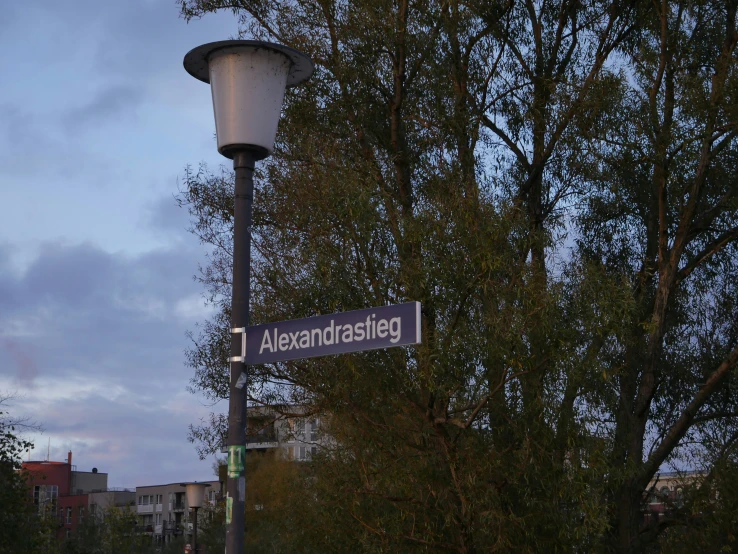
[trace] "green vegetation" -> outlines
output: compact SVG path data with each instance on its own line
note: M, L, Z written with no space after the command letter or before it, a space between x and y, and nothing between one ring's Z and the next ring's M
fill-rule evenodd
M259 166L254 219L253 322L260 323L415 300L423 303L423 345L415 347L253 367L248 396L259 405L305 405L336 441L311 464L299 464L280 510L255 516L248 539L278 552L674 552L677 544L699 545L699 551L735 551L734 510L738 429L738 80L736 0L592 1L276 0L272 1L179 0L186 19L224 8L238 16L245 36L281 42L310 54L318 71L306 85L289 92L274 155ZM192 213L193 231L213 249L201 280L218 313L201 327L189 352L193 388L217 400L227 397L233 173L202 168L187 172L180 200ZM650 481L663 469L687 467L707 472L684 491L684 502L659 523L642 520ZM217 451L227 422L217 414L190 432L202 455ZM710 490L728 490L716 502ZM247 480L256 495L260 480Z
M59 550L61 554L114 554L123 553L152 554L157 551L153 544L151 535L138 532L136 528L139 523L135 511L127 507L111 507L99 513L89 515L81 522L73 535L69 538L61 541Z
M17 434L18 426L25 426L26 422L12 417L6 408L12 397L3 394L0 398L0 447L0 530L0 554L29 554L38 552L45 542L47 529L38 515L37 509L30 501L30 495L27 483L27 475L21 471L21 456L34 445Z

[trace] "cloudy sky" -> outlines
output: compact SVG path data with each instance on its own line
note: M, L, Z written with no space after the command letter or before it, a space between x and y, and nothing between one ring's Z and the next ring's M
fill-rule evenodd
M184 54L195 45L235 37L238 23L230 12L187 23L179 17L175 0L26 0L5 5L0 23L0 71L3 76L0 91L0 394L15 393L12 414L33 417L45 430L32 436L36 443L32 459L45 459L49 438L51 459L64 460L69 449L79 470L89 471L93 466L109 474L109 486L127 486L210 479L212 460L200 461L186 438L188 425L211 410L203 400L185 391L191 371L184 366L185 332L207 316L199 285L192 280L205 249L186 231L188 215L173 202L185 165L205 162L214 167L226 160L217 155L209 87L186 74L181 65Z

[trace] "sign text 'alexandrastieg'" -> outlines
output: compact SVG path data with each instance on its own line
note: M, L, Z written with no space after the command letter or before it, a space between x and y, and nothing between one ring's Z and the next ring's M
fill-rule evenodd
M260 325L246 328L245 353L245 364L250 365L383 348L421 343L420 302L411 302L403 304L359 310Z

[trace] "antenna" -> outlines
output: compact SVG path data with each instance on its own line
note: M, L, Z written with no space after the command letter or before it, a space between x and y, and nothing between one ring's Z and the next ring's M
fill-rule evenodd
M48 440L47 453L47 458L46 460L47 462L50 461L50 436Z

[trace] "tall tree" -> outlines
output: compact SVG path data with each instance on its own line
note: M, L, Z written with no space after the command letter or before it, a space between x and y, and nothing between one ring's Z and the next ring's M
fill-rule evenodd
M731 380L737 364L736 261L736 2L712 1L410 1L287 0L275 2L180 0L186 19L220 9L233 9L248 36L281 42L309 53L318 66L312 80L288 95L275 153L259 175L255 210L254 321L273 321L410 300L422 301L424 344L416 349L374 352L253 368L250 401L273 406L298 403L327 416L335 444L314 467L312 511L341 533L312 537L321 551L376 550L644 551L668 525L645 526L641 514L649 482L667 464L703 464L708 470L735 457L736 392ZM191 386L218 399L227 395L228 294L232 224L231 174L187 171L180 202L193 214L193 231L214 248L201 279L220 312L203 327L188 355L195 374ZM191 433L204 454L218 446L225 422L217 416Z
M7 410L14 396L3 393L0 397L0 527L4 530L0 535L0 553L17 554L34 553L42 550L46 528L38 514L38 508L32 504L32 496L27 481L27 477L21 469L21 456L34 446L19 433L27 427L37 428L34 424L25 419L12 416Z
M736 2L661 2L644 17L638 33L628 48L618 106L624 125L605 125L593 119L586 138L595 138L597 149L588 166L595 169L588 206L580 213L581 256L612 274L627 275L633 305L624 327L602 353L617 365L613 383L613 401L605 404L613 418L611 450L609 454L611 535L617 536L622 550L639 543L639 512L644 490L665 462L689 453L684 447L694 440L699 446L703 433L720 429L729 443L735 440L735 389L730 380L738 359L735 297L737 272L735 243L738 233L735 135L738 130L736 55Z

